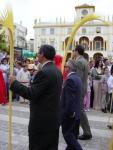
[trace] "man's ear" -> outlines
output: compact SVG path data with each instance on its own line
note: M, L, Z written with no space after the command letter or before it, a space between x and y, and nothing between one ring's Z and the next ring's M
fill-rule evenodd
M44 54L42 53L41 52L40 57L44 57Z

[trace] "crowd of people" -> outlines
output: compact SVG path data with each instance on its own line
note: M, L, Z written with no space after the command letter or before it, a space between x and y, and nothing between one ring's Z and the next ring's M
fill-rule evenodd
M62 133L67 145L66 150L83 150L77 139L84 140L88 140L92 139L92 135L86 112L86 111L90 111L91 108L104 113L110 112L111 114L113 111L112 97L113 85L113 65L108 58L98 57L97 59L89 61L84 57L84 47L81 45L77 45L73 53L73 57L67 60L67 62L65 63L63 75L61 72L62 56L56 55L54 47L47 45L42 45L39 50L37 57L34 61L26 60L15 60L14 67L14 75L9 75L9 57L5 56L5 57L1 59L0 70L0 104L5 105L8 103L8 93L9 87L13 92L13 100L19 101L20 103L24 103L29 102L30 108L29 135L29 150L40 150L44 149L49 150L58 150L59 128L61 124L62 128ZM83 134L79 136L79 127L81 126L83 130Z

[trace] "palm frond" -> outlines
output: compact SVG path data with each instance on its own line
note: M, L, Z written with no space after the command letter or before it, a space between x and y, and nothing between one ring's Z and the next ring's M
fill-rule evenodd
M13 14L10 6L8 6L5 10L1 11L0 12L0 24L1 24L6 27L13 32L14 31L13 22Z

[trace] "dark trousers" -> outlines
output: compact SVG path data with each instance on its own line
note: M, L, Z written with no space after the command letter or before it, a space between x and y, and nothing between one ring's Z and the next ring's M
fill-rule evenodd
M91 86L91 90L90 101L90 107L93 108L94 95L94 91L93 86Z
M63 136L67 145L66 150L83 150L81 146L78 142L77 140L79 133L79 128L80 120L76 120L73 118L68 118L70 119L63 120L62 125L62 130Z
M112 97L112 93L110 93L109 96L108 100L108 104L107 108L110 113L112 112L113 114L113 102Z
M48 132L40 132L36 133L38 132L32 133L33 132L29 133L29 150L58 150L58 146L59 134L59 129L54 131ZM46 129L46 124L45 127Z
M81 101L81 115L80 124L82 128L83 132L83 135L91 135L91 131L89 123L86 112L84 110L84 105L83 100L84 102L84 96L82 96Z

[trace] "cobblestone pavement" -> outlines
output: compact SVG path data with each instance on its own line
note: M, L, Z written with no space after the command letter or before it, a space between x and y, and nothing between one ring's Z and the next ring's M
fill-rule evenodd
M84 141L79 141L83 148L83 150L108 150L108 144L110 140L112 135L112 131L107 128L108 116L109 118L110 114L109 113L105 114L101 112L92 110L91 111L87 113L91 128L93 137L92 140ZM13 146L12 150L28 150L28 133L27 129L29 120L29 105L27 104L20 104L17 102L13 102L13 113L12 128L13 132L12 133L12 142ZM8 150L8 106L1 106L0 104L0 150ZM62 136L61 130L60 130L59 149L60 150L64 150L66 145ZM113 116L112 114L111 117L110 121L113 122ZM80 130L80 131L82 135L82 130Z

